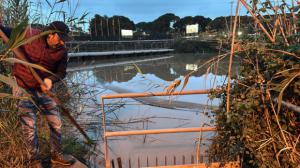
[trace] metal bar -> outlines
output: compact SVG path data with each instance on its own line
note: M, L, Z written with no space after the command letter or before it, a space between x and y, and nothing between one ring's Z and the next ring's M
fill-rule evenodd
M192 128L179 128L167 129L163 129L145 130L138 130L128 131L110 132L106 131L104 134L104 137L109 137L124 136L137 135L154 134L174 133L192 132L205 132L216 131L216 127L196 127Z
M160 96L165 96L182 95L200 94L207 94L213 91L218 91L216 92L222 91L219 89L210 89L206 90L190 90L179 92L168 93L166 92L157 92L139 93L129 93L117 94L113 94L101 95L102 99L107 99L124 98L128 98L143 97Z
M172 39L163 39L159 40L132 40L128 41L130 40L114 41L74 41L65 43L68 45L69 44L92 44L95 43L93 44L97 43L95 44L100 43L129 43L142 42L146 43L147 42L171 42L175 40Z
M105 168L110 168L110 165L108 153L107 137L105 135L104 138L104 148L105 164ZM104 106L104 99L102 99L102 120L103 134L107 133L106 132L106 118Z

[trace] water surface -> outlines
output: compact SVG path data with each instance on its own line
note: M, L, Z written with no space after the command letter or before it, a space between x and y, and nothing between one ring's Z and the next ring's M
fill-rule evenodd
M182 80L181 84L176 91L181 90L185 76L194 70L198 70L192 73L184 90L200 90L214 88L226 82L227 60L223 60L216 64L197 69L217 54L201 54L197 55L181 54L175 55L145 56L135 57L118 58L107 60L94 59L84 60L79 59L71 60L68 66L68 79L82 83L86 85L85 89L93 88L102 94L112 94L128 92L163 92L170 83L175 80ZM153 98L158 101L171 102L170 108L161 108L149 100L149 105L146 100L142 101L131 99L126 99L106 100L106 110L110 111L118 105L119 108L107 114L109 123L107 129L111 131L153 129L208 126L213 126L213 118L209 109L201 105L219 106L219 100L209 100L207 95L190 95L186 96L158 97ZM196 140L200 137L208 139L213 133L180 133L176 134L167 134L140 136L120 137L109 138L110 158L121 157L125 167L128 167L128 160L131 159L131 163L135 168L138 159L145 167L147 156L149 165L154 165L156 156L159 163L164 164L166 155L168 164L174 163L174 156L178 165L182 162L182 158L184 155L188 164L191 159L191 155L195 156L196 150ZM98 103L98 111L94 110L91 114L91 108L85 107L85 111L90 111L77 117L87 121L92 121L100 125L100 113L101 107ZM183 104L187 102L191 104L200 105L204 108L195 108L191 105L180 108L171 108L172 102ZM101 127L95 127L98 129L90 129L91 136L100 140ZM201 145L201 153L203 153L207 145ZM96 97L95 101L100 103L100 97Z

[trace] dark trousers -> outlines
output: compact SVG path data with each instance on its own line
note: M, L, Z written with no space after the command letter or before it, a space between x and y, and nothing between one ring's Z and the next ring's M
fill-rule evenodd
M27 145L30 156L29 157L34 160L39 158L39 146L37 132L37 112L40 111L42 115L45 115L50 129L50 142L51 152L61 152L61 130L62 124L58 106L57 105L52 98L41 92L37 91L26 91L32 96L31 98L32 100L25 99L20 101L18 105L18 114L20 118L24 135L24 139L28 146Z

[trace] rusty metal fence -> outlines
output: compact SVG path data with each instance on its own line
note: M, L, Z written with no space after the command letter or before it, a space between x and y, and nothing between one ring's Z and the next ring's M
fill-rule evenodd
M120 136L142 135L151 134L159 134L174 133L195 132L207 132L214 131L217 129L214 127L204 127L182 128L176 128L164 129L142 130L118 131L113 132L106 129L106 123L105 104L105 100L110 99L131 98L145 97L162 96L184 95L201 94L208 94L213 90L188 90L190 91L175 92L171 93L163 92L159 92L137 93L130 93L116 94L112 94L102 95L101 100L102 98L102 102L103 128L104 150L105 164L105 168L111 168L109 153L108 146L108 138Z

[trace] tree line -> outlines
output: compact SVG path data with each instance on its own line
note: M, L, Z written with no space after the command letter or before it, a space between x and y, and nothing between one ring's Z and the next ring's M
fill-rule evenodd
M212 19L208 17L200 16L188 16L181 18L172 13L167 13L150 22L140 22L136 24L131 20L124 16L115 16L109 17L105 15L103 16L97 14L90 20L89 25L90 36L92 40L117 40L121 39L121 30L126 29L133 30L134 34L133 38L138 39L151 39L174 38L180 36L185 35L186 29L186 25L197 24L199 25L198 32L229 32L232 18L229 16L225 17L223 16ZM240 28L244 31L248 33L253 32L253 26L252 21L251 17L247 16L240 16L239 21L240 19Z

